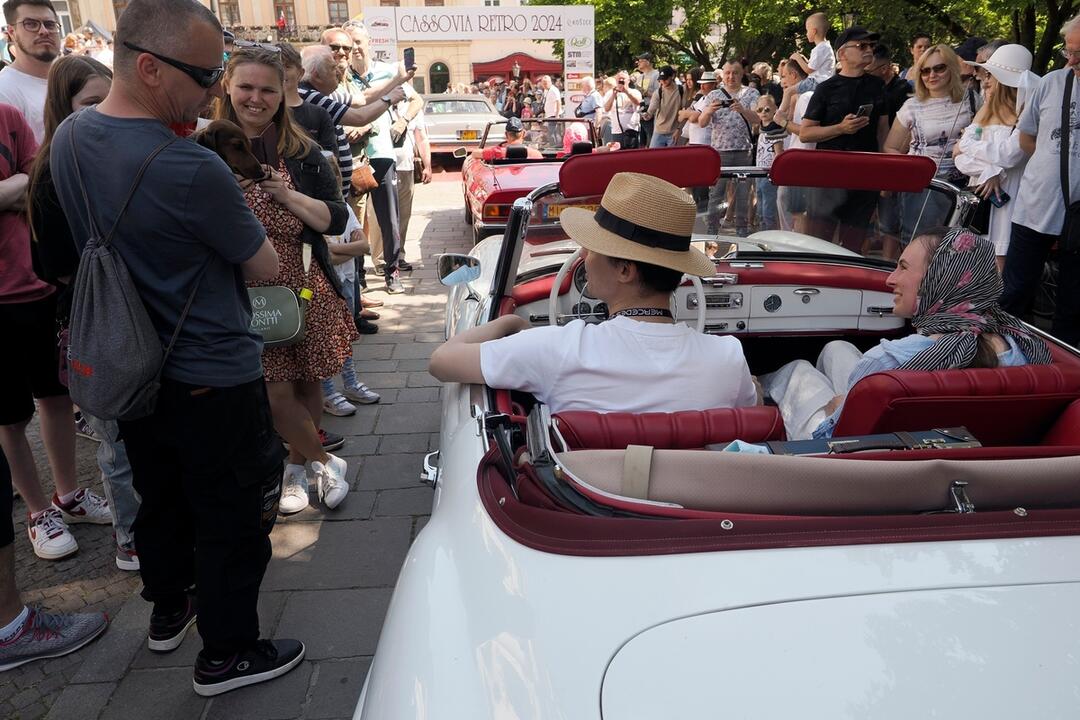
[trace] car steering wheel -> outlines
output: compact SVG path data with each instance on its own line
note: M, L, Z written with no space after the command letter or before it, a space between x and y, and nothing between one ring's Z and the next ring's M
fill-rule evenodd
M580 258L582 251L580 247L570 256L564 262L555 276L549 295L549 304L548 309L549 325L558 327L558 302L561 286L567 274L575 262ZM704 332L706 316L706 299L702 282L699 277L692 275L683 275L691 280L698 297L698 314L696 322L696 332ZM569 317L578 318L572 311Z

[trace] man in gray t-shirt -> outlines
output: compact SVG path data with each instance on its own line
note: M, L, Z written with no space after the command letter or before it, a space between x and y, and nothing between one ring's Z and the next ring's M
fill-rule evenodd
M100 105L67 118L56 131L50 155L53 181L76 242L81 247L90 239L90 213L104 233L116 223L112 244L127 265L141 299L164 344L173 333L200 269L207 267L165 370L155 412L147 418L119 423L141 502L133 528L144 586L143 597L153 603L148 640L150 650L167 653L178 647L197 616L203 647L195 662L194 689L204 697L276 677L302 662L305 646L296 640L260 640L257 607L259 587L271 554L269 535L277 513L285 452L274 428L262 372L260 339L249 330L250 308L244 280L272 281L279 273L278 257L228 167L217 155L187 139L173 137L170 127L193 124L212 98L221 96L223 33L216 16L194 0L131 0L117 23L113 86ZM170 142L148 165L125 214L115 222L139 169L157 148ZM77 155L83 188L73 169Z
M1080 345L1080 248L1067 247L1062 236L1066 206L1062 189L1061 152L1067 152L1070 202L1080 201L1080 114L1076 108L1080 95L1080 14L1063 25L1067 67L1049 73L1041 79L1028 99L1017 125L1021 148L1031 155L1024 172L1015 204L1011 237L1003 272L1004 288L1000 304L1007 311L1022 317L1030 310L1035 295L1042 281L1043 269L1051 247L1057 242L1059 270L1056 303L1051 333L1072 345ZM1067 78L1072 76L1067 149L1063 147L1062 106Z

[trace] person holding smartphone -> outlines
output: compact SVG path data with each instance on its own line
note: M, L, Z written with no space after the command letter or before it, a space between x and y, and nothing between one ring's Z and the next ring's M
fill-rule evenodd
M836 39L836 53L840 63L840 71L817 86L809 100L799 131L799 139L805 143L816 143L817 149L876 152L881 148L888 133L888 122L883 81L867 73L879 35L854 25ZM867 226L877 204L877 192L811 187L808 191L807 224L808 233L820 238L836 242L853 251L860 252L865 239Z
M638 90L630 86L629 75L625 70L620 70L615 77L615 87L604 96L604 112L611 115L612 141L620 143L621 148L625 149L637 147L640 124L639 113L638 109L642 95Z

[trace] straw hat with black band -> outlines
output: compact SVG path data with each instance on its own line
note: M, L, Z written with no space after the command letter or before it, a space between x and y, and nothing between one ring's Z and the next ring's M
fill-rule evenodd
M656 177L637 173L624 172L614 175L605 192L596 213L580 208L567 208L560 214L560 223L569 236L585 249L605 256L650 264L701 277L712 277L716 271L714 262L690 244L696 216L696 205L692 197L677 186Z

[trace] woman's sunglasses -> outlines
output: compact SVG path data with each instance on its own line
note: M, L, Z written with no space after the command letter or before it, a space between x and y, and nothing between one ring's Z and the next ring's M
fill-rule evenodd
M207 89L218 83L224 74L225 68L221 66L214 68L204 68L191 65L182 62L124 41L123 45L132 51L148 54L161 61L179 70L185 74L201 87Z
M927 77L932 73L938 75L944 75L948 70L948 66L943 63L932 66L924 67L920 69L920 76Z

